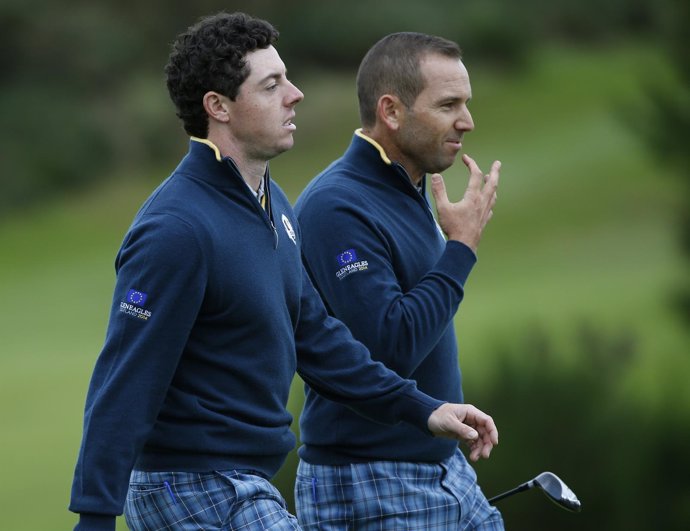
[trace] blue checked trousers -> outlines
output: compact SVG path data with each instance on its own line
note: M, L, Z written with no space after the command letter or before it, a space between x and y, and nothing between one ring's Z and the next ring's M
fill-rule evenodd
M303 461L299 463L295 488L296 511L300 524L305 531L470 531L504 531L503 520L498 510L490 505L476 482L476 473L458 449L455 455L439 464L381 461L338 466L311 465Z
M132 471L125 507L125 517L128 527L134 531L176 530L183 531L199 530L247 531L272 530L270 531L300 530L296 518L288 512L285 502L278 490L267 480L259 476L239 471L212 472L203 474L180 472L150 472Z

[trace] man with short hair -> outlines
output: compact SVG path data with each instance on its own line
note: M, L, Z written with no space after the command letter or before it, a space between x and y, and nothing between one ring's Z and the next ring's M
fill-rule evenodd
M134 530L173 529L291 530L300 529L271 480L294 445L286 403L295 371L316 391L386 425L405 420L427 438L432 434L464 439L475 454L487 458L498 436L492 419L472 406L446 403L419 392L415 385L376 363L340 322L328 316L301 263L299 230L289 200L269 176L268 160L293 147L295 107L304 94L288 80L283 62L274 46L278 33L268 22L239 13L222 13L202 20L177 38L166 68L168 90L191 141L189 151L174 171L144 203L128 231L116 259L117 280L105 344L94 369L85 407L83 437L74 477L70 509L80 515L77 530L114 530L116 516L124 510L128 526Z
M421 390L441 400L463 402L463 398L453 318L464 295L466 281L475 263L478 244L495 202L500 166L496 161L486 176L468 155L462 156L471 176L462 201L450 203L440 173L452 165L462 146L463 135L475 126L467 106L473 92L458 44L436 36L407 32L384 37L369 50L358 69L357 82L361 123L347 151L309 184L295 205L303 237L302 251L307 269L331 314L345 323L376 359L406 378L415 380ZM325 531L436 530L503 530L501 514L489 504L476 483L476 474L454 441L426 438L408 425L381 426L316 393L307 382L305 407L300 419L302 443L295 492L298 518L304 529ZM438 225L426 197L426 173L432 174L431 185L438 213Z

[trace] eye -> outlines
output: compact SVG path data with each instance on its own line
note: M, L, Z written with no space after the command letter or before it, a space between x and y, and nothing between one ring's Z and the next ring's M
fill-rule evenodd
M270 91L274 91L278 88L278 84L276 83L274 83L266 87L266 90Z

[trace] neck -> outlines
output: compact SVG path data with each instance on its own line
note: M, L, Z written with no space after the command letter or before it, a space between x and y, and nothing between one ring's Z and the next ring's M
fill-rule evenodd
M218 149L222 157L230 157L235 163L243 179L252 190L257 191L260 185L262 179L266 172L268 162L264 160L254 160L247 156L247 154L238 149L235 144L228 139L221 135L209 133L208 138Z
M373 140L381 146L387 156L391 161L399 164L404 168L412 183L415 187L419 186L424 175L424 172L415 167L402 153L398 148L396 144L384 128L384 131L378 124L371 128L362 128L362 133Z
M242 177L250 188L255 191L257 191L266 172L267 166L267 161L249 161L242 158L241 155L230 153L224 153L223 156L228 156L233 159Z

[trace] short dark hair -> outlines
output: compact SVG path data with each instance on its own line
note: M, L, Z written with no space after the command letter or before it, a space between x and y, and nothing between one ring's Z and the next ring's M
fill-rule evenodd
M461 59L461 50L457 44L444 38L415 32L400 32L388 35L380 40L370 48L361 62L357 75L357 89L361 124L365 127L371 127L375 124L377 103L382 94L393 94L399 97L404 105L410 108L425 85L420 66L421 59L430 54L438 54L453 58Z
M239 12L230 14L223 12L201 19L176 38L165 69L167 89L176 108L176 115L182 120L185 131L190 135L205 138L208 134L208 117L203 107L203 96L209 91L215 91L233 100L237 97L241 85L251 73L245 58L248 53L258 49L264 49L274 44L280 33L268 22Z

